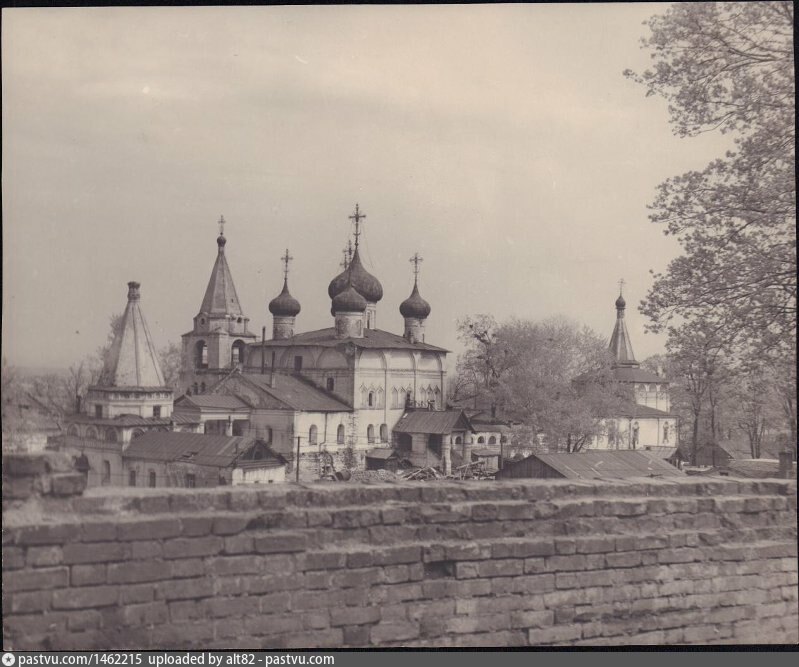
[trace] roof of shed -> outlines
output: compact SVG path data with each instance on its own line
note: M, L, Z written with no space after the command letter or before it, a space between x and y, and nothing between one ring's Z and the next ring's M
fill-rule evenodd
M393 432L405 433L448 434L455 430L464 430L473 431L471 424L463 411L459 410L434 411L428 410L414 410L405 413L393 428Z
M638 450L615 451L586 451L574 453L536 454L532 455L567 478L574 479L614 478L619 479L656 476L684 476L682 472L667 462L643 454Z

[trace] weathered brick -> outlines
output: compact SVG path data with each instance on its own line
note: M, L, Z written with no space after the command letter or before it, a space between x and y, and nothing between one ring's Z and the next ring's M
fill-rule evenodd
M561 626L538 629L531 629L528 633L528 641L531 646L535 646L543 644L551 644L559 642L567 642L580 639L582 634L580 625L569 625L567 626Z
M67 586L69 579L69 570L65 567L57 567L55 568L41 568L33 570L17 571L3 577L3 590L10 592L26 590L45 590Z
M68 564L97 563L119 561L125 560L128 555L129 545L112 542L102 542L98 543L75 543L65 545L63 549L63 563Z
M187 538L180 538L169 540L164 544L164 558L171 559L182 559L196 557L217 555L223 548L223 538L216 536L205 536L207 537Z
M213 595L213 583L209 578L201 577L202 578L170 580L162 582L158 585L157 594L158 598L166 600L187 599L209 597Z
M420 633L418 624L413 622L396 620L389 622L381 622L371 627L371 643L378 645L385 642L390 642L405 641L417 638Z
M162 561L152 560L124 563L112 563L107 566L107 583L111 584L124 583L138 583L163 580L171 577L171 573L170 564Z
M518 576L523 574L524 570L524 560L508 560L490 561L484 561L478 562L478 573L480 577L497 577Z
M53 591L52 605L54 609L77 609L94 608L110 606L116 604L118 600L118 588L114 586L95 586L91 587L87 587L59 590Z
M62 560L62 550L60 546L47 546L43 547L28 547L25 559L26 564L30 567L47 567L61 564ZM6 553L4 548L3 557L3 565L6 569Z
M179 518L159 518L155 519L137 519L120 522L117 527L117 539L125 541L132 541L166 539L176 537L181 534L181 522Z
M400 546L377 550L375 551L373 560L376 565L386 565L417 562L421 560L421 546L409 545L407 546Z
M205 536L212 532L212 527L215 519L211 516L185 516L180 518L181 530L181 535L185 537L192 537Z
M43 611L49 609L52 597L52 591L38 591L6 593L4 590L3 600L4 626L10 614L17 614L38 613Z
M321 551L315 552L307 552L305 555L304 568L307 570L322 570L343 568L347 564L348 556L345 552Z
M331 616L330 622L333 627L342 626L351 626L375 623L379 621L381 616L379 607L351 607L338 610Z
M511 614L511 627L527 629L532 628L540 628L552 625L554 621L554 613L549 609L544 611L516 611Z
M254 541L254 548L257 553L285 553L300 552L306 550L307 540L306 535L299 533L274 533L261 537L256 537Z
M219 597L209 599L206 603L206 608L209 615L214 618L225 617L247 617L257 614L260 610L260 601L258 597L240 596L241 597L218 598Z

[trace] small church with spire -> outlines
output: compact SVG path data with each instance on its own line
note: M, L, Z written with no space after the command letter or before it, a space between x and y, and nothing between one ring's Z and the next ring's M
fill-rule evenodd
M183 365L180 384L185 395L175 402L175 413L200 422L205 433L252 435L263 440L292 463L298 460L302 478L317 478L327 467L366 468L370 455L383 456L394 448L406 446L408 458L413 458L407 434L394 434L394 427L409 410L443 411L446 392L446 350L425 341L425 323L432 309L420 294L419 269L422 258L416 253L412 259L414 278L412 293L400 305L405 330L395 333L378 328L378 305L385 295L380 281L365 268L361 257L360 242L366 215L357 203L352 215L353 237L344 258L343 270L330 281L327 290L331 305L332 327L301 333L297 324L302 307L289 288L290 250L282 256L282 289L267 305L272 318L271 338L266 338L266 326L260 340L248 330L248 319L242 311L224 253L226 239L221 229L217 239L218 253L199 313L195 316L193 330L183 335ZM442 449L429 452L426 446L415 450L430 465L442 465Z
M609 351L612 357L612 368L615 381L632 399L615 414L604 421L604 433L594 439L591 448L604 449L618 449L677 448L677 416L670 411L669 381L664 375L643 369L635 357L625 318L626 304L623 294L624 280L619 282L619 295L615 302L616 319L609 343Z

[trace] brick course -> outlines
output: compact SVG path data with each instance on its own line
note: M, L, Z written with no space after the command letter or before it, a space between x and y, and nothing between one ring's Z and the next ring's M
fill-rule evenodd
M4 593L4 647L22 650L62 649L275 648L429 646L493 646L762 643L797 643L796 482L784 481L686 480L577 483L551 480L490 483L400 483L285 486L266 489L127 491L124 495L62 498L43 496L22 512L19 497L6 507L3 543ZM41 468L18 459L13 465L31 475Z

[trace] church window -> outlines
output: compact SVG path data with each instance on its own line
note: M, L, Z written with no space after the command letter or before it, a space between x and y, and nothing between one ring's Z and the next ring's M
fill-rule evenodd
M503 444L507 443L508 441L508 439L506 435L501 435L500 438L500 443Z
M200 389L201 393L205 393L206 391L206 385L203 381L200 386Z
M440 409L441 407L441 392L439 388L440 387L435 387L434 392L434 400L436 409Z
M363 334L363 324L361 320L358 320L356 324L356 335L360 338Z
M376 394L376 407L380 407L380 408L384 407L383 393L384 393L382 388L378 388Z
M107 460L103 460L102 464L102 468L101 485L109 485L111 480L111 463Z
M298 355L294 357L294 371L297 372L301 371L303 366L303 357L300 355Z
M369 407L374 407L375 403L375 397L374 392L369 391L371 392L368 393L367 403Z
M367 428L367 440L370 444L375 442L375 434L374 425L370 424Z
M460 436L456 436L455 440L455 444L462 444L462 437Z
M201 318L200 321L201 324L205 324L205 319L203 318Z
M241 324L242 322L242 318L240 317L238 318L237 319L237 323Z
M102 418L103 416L102 405L96 404L95 407L95 417L98 418Z
M149 471L148 480L148 486L151 488L156 488L157 484L157 478L156 473L153 469Z
M205 341L201 341L196 342L195 351L195 366L198 368L208 368L208 347Z
M312 425L309 430L309 444L313 445L317 445L318 435L318 430L316 425Z
M87 429L86 434L87 439L96 440L98 439L98 433L96 429L91 426Z
M490 436L487 443L491 445L496 444L496 437L494 436Z
M335 386L335 382L334 378L330 377L326 379L326 386L328 391L333 391Z
M485 444L485 440L484 436L479 436L477 440L477 443L480 444Z
M231 358L232 366L236 366L244 363L244 351L245 345L243 341L237 340L233 345L231 351Z
M78 435L79 437L79 431L77 425L73 424L68 428L68 435L77 437Z
M388 443L388 433L387 424L383 423L380 427L380 441L384 443Z
M195 474L186 474L185 479L185 486L188 488L195 488L196 486L196 478Z
M344 444L345 431L344 426L343 424L340 424L337 429L337 444Z
M396 409L402 406L399 403L399 395L397 389L393 388L391 392L391 407Z
M156 418L160 418L161 416L161 406L153 406L153 417Z
M136 472L136 470L130 470L129 472L129 476L128 485L132 487L136 487L137 483Z
M272 443L273 433L272 429L269 425L264 428L264 439L267 444L271 444Z
M106 433L106 438L108 442L116 443L118 439L116 430L113 428L109 428Z

